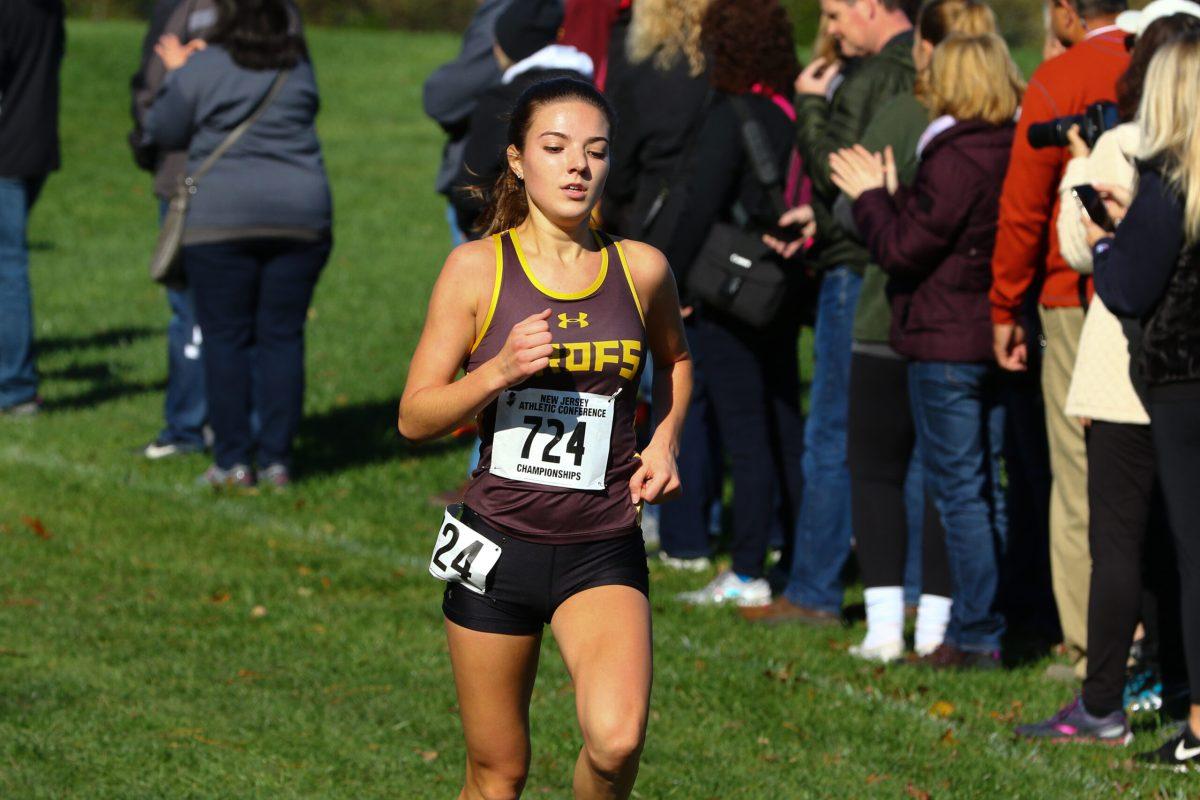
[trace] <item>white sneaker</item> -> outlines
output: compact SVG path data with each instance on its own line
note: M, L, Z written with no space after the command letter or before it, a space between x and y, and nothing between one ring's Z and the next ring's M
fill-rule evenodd
M716 605L732 603L741 607L768 606L771 601L771 592L769 583L763 578L744 580L731 571L724 571L718 575L704 587L698 590L681 594L677 597L684 602L697 605Z
M848 651L851 655L864 660L883 663L888 663L900 660L903 656L905 651L905 642L901 639L881 643L877 645L867 646L865 642L850 647Z
M661 550L658 554L658 561L665 566L672 569L693 572L702 572L711 568L711 561L708 557L685 558L680 558L672 557Z

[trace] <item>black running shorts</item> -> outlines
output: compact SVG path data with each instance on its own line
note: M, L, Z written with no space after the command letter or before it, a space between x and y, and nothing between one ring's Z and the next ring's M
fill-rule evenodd
M464 523L502 548L502 553L493 570L487 592L481 595L457 583L447 583L443 598L443 614L452 622L475 631L515 635L539 634L561 604L572 596L587 589L608 585L623 585L632 587L649 597L649 578L645 549L640 531L635 528L627 535L597 542L557 545L532 543L499 533L469 509L464 508L462 519Z

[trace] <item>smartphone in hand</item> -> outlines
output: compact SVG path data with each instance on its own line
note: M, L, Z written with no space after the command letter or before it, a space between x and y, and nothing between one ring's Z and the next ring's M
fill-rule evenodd
M1110 232L1115 231L1116 226L1108 212L1099 193L1091 184L1081 184L1071 188L1072 194L1079 202L1090 219L1103 229Z

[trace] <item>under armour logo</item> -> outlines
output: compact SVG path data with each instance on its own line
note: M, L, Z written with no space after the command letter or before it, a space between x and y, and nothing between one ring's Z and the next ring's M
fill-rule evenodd
M506 401L506 405L510 407L514 404L515 400L515 392L509 392Z
M573 318L564 313L558 314L558 327L564 329L568 328L570 324L576 324L581 328L585 328L589 325L587 312L581 312L578 316Z

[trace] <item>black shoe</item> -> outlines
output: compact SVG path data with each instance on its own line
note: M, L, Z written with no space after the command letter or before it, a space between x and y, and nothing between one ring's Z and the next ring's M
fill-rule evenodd
M1140 764L1152 767L1168 769L1175 772L1200 771L1200 739L1193 734L1189 725L1185 722L1180 732L1156 750L1135 756L1135 761Z

